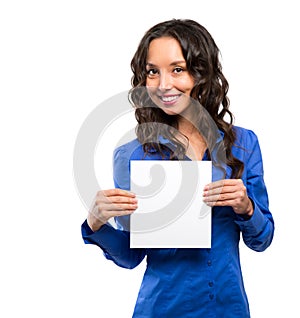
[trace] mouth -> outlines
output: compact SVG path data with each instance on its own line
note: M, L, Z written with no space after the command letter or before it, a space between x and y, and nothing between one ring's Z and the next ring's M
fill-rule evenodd
M166 106L174 105L178 100L180 98L181 94L174 94L170 95L164 95L158 96L158 97L162 103Z

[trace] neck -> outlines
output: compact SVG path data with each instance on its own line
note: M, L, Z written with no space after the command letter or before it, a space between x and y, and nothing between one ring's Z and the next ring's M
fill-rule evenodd
M197 133L199 133L197 129L190 120L187 119L183 117L181 117L178 121L178 130L183 134L188 137L190 137L194 134Z
M205 140L197 128L190 120L181 117L179 121L178 122L178 129L181 134L185 135L188 139L188 144L187 151L186 153L189 158L193 160L202 160L204 153L207 148L207 144Z

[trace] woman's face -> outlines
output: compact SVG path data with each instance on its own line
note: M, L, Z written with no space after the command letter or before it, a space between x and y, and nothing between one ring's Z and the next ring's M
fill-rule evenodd
M149 46L146 67L147 73L146 86L153 102L165 112L169 115L173 115L187 113L190 102L190 94L194 86L194 80L190 73L187 71L186 62L182 54L182 51L178 41L171 37L161 37L151 41Z

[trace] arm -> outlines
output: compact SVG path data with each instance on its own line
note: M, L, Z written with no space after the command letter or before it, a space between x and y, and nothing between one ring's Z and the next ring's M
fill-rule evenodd
M244 163L245 167L242 179L227 179L214 182L208 185L204 189L204 202L210 206L231 206L236 216L235 221L241 230L244 242L250 248L256 251L263 251L271 244L274 232L274 224L272 216L269 209L267 190L263 178L263 167L261 153L258 141L256 135L250 131L244 130L244 135L238 138L244 143L235 150L238 156Z
M263 251L271 244L274 233L274 221L270 211L269 210L269 204L267 191L263 177L263 165L261 152L258 140L254 133L250 132L248 136L248 142L247 149L252 149L245 164L246 182L247 193L253 204L253 214L249 220L237 216L237 220L236 222L240 227L245 244L250 248L256 251Z
M113 261L117 265L121 267L131 269L135 267L140 264L143 259L145 255L144 250L140 249L130 249L129 244L129 232L124 231L113 228L111 225L107 224L102 225L98 231L94 232L91 230L86 221L82 225L81 230L83 239L86 244L92 244L96 245L102 249L105 257L109 260Z
M94 244L100 247L103 251L105 257L121 267L128 268L133 268L140 264L145 256L145 250L141 249L130 249L130 238L129 229L123 230L119 225L118 219L127 218L136 208L135 204L131 209L128 200L132 200L128 191L120 190L122 185L125 190L129 189L129 158L126 158L124 150L117 149L114 154L114 180L116 189L101 191L96 196L95 204L89 213L88 219L83 223L81 228L83 240L87 244ZM107 221L111 217L117 218L118 230L111 226Z

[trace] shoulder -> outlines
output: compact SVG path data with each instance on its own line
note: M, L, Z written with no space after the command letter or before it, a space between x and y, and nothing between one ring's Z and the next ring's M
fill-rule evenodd
M235 136L236 134L236 139L232 148L232 152L235 157L242 161L249 166L257 165L259 162L261 166L262 158L261 151L258 138L255 132L249 129L244 128L236 126L234 126Z
M137 138L135 139L134 139L117 147L114 151L114 159L125 159L129 160L131 159L135 159L135 157L141 157L143 154L143 147Z
M258 143L258 138L255 132L252 130L238 126L233 126L233 130L235 134L236 138L235 143L237 146L242 147L247 149L251 148L254 144Z
M114 179L115 187L124 189L129 191L130 187L130 160L136 156L136 153L141 153L143 148L137 139L135 139L116 147L113 154L113 175Z

